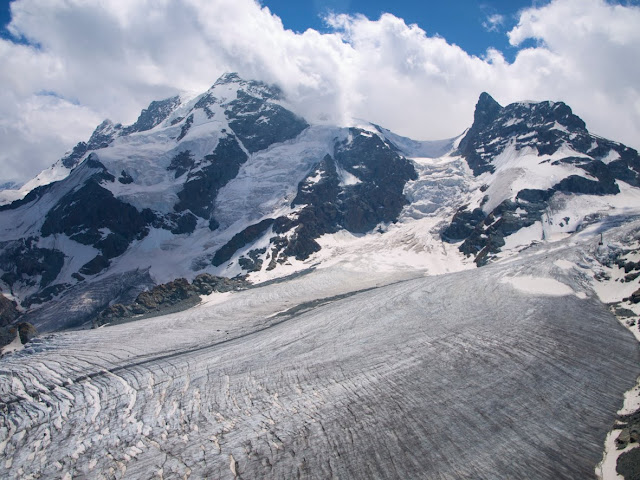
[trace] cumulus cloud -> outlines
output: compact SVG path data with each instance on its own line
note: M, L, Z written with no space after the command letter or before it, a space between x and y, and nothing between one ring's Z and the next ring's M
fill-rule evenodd
M486 90L503 103L524 99L565 100L582 116L591 130L639 148L640 108L639 65L633 61L639 49L640 8L612 5L602 0L554 0L548 5L521 11L518 25L508 33L511 44L520 49L513 63L507 62L499 51L490 48L482 58L473 56L441 37L428 35L421 28L387 13L374 21L363 16L329 15L330 34L309 30L299 34L285 29L279 18L253 0L64 0L17 0L12 3L11 33L30 42L26 45L0 39L0 139L2 143L0 180L26 179L53 162L77 141L84 140L103 118L129 124L151 100L165 98L183 90L204 92L224 71L236 71L245 77L279 84L287 95L292 108L310 121L346 124L354 117L367 119L419 140L452 137L470 125L479 93ZM536 48L519 47L531 38L538 43ZM316 7L331 6L331 1L316 1ZM502 19L496 17L486 25L499 25Z

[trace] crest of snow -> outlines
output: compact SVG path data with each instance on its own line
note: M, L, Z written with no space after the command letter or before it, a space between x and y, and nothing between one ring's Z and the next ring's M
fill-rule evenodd
M606 157L602 158L602 162L606 164L608 164L621 158L619 153L611 148Z
M529 245L535 241L540 241L543 237L543 230L541 222L536 222L528 227L522 228L516 232L504 238L505 244L502 248L502 251L509 251L520 247Z
M240 89L240 83L232 83L215 84L209 91L211 93L218 99L220 104L223 105L227 104L237 99L238 90Z
M35 177L27 182L18 189L10 189L0 191L0 205L4 205L23 198L31 191L37 187L49 184L50 183L64 179L69 175L70 169L66 168L61 162L57 162L50 167L44 170Z
M519 276L515 277L504 277L499 281L504 284L509 284L519 291L536 295L559 296L565 296L575 294L574 290L571 287L552 278L528 276Z
M100 251L91 246L81 244L70 239L67 235L61 234L55 234L47 237L40 238L38 245L39 248L55 249L60 251L65 254L64 264L56 280L56 283L68 283L72 284L77 281L71 275L76 272L84 265L95 257Z
M305 183L310 185L318 183L323 177L324 176L322 171L318 171L314 176L306 178L304 181L305 181Z
M567 128L556 121L555 120L553 127L552 125L551 130L557 130L562 132L569 133Z
M512 126L523 122L524 120L521 118L517 117L513 117L504 123L503 126L506 127Z
M16 335L12 342L3 347L0 351L0 357L6 354L15 352L25 349L22 343L18 332L16 332Z
M348 186L352 186L363 182L356 176L340 167L341 166L337 165L336 166L337 173L340 180L340 186L343 187Z
M526 134L521 135L517 137L517 140L523 140L535 137L537 135L537 131L533 131Z
M444 139L445 140L422 141L414 140L397 134L387 129L378 126L377 129L385 138L396 146L406 157L431 158L436 158L441 157L453 150L455 141L460 139L456 138Z
M334 140L343 130L338 128L318 125L306 129L296 139L277 144L254 154L241 166L238 175L220 190L216 202L214 216L223 230L248 213L252 219L273 217L274 212L291 212L290 205L296 195L298 185L315 165L327 155L333 155Z
M379 132L375 125L365 120L358 118L351 118L351 127L364 131L360 133L364 135L369 137L374 134L382 138L381 132Z
M588 178L592 178L585 171L569 164L552 165L554 161L569 157L580 157L591 158L564 145L551 156L539 156L536 148L528 147L517 150L515 145L512 141L492 162L496 172L484 174L481 179L490 186L485 193L490 197L482 208L484 212L489 213L505 200L509 199L513 200L521 189L539 189L544 190L548 189L570 175L577 175Z

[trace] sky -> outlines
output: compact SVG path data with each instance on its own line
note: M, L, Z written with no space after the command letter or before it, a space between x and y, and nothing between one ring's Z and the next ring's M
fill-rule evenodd
M79 141L86 141L95 127L106 118L129 125L151 101L185 92L204 92L222 73L234 71L245 77L279 85L285 93L288 107L312 123L349 124L353 118L365 119L421 141L459 136L472 122L474 107L480 93L486 91L503 105L519 100L564 100L586 123L590 131L640 149L640 0L488 0L484 1L330 0L17 0L0 4L0 181L25 181L56 161Z

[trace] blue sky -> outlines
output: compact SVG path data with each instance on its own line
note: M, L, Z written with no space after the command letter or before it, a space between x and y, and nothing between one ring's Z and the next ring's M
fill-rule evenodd
M320 0L306 1L284 0L261 0L262 5L266 6L283 21L284 27L299 32L311 28L321 31L329 31L323 19L328 12L352 14L360 13L372 20L377 20L382 13L390 13L405 20L407 24L415 23L430 35L440 35L450 43L456 44L472 55L482 56L490 46L503 52L507 59L513 60L519 48L511 46L505 33L517 24L519 11L534 4L532 1L514 0L491 0L478 2L471 0L437 1L393 0ZM549 0L539 0L534 3L539 6L546 4ZM494 19L493 25L489 19Z

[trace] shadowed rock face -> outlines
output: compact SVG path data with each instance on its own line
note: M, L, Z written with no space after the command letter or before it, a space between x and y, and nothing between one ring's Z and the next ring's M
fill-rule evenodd
M417 174L411 162L399 154L394 146L375 135L353 127L349 132L349 139L336 143L334 150L334 158L329 155L322 159L300 184L292 206L305 205L302 209L293 216L277 218L273 231L281 236L273 238L272 261L283 261L287 256L303 260L321 249L316 239L327 233L333 233L343 229L353 233L365 233L374 229L378 224L396 222L403 207L409 203L403 193L406 182L417 179ZM284 234L293 230L293 234L285 238Z
M211 155L205 156L197 172L189 173L182 189L178 194L179 201L175 206L175 210L180 212L188 209L195 214L206 219L210 218L216 196L219 190L227 183L237 175L240 167L248 158L246 154L241 148L234 136L222 137ZM181 154L175 158L169 168L175 168L177 177L186 172L194 164L189 162L188 152Z
M0 441L7 441L0 473L6 479L23 474L59 475L57 463L83 477L125 466L127 477L140 478L162 465L166 474L226 479L234 473L245 478L519 478L547 480L594 478L594 466L601 458L603 440L621 403L621 393L632 385L639 371L637 344L601 303L591 297L536 295L516 288L503 278L539 276L552 278L577 292L582 288L579 272L552 269L557 258L572 258L570 250L526 260L450 275L407 281L321 302L297 303L309 292L316 294L332 273L319 271L285 282L233 294L226 303L207 305L181 313L89 332L72 332L30 347L24 353L6 359L5 368L13 372L14 382L0 376L0 386L9 414L0 417ZM82 444L84 455L71 455Z
M20 313L17 309L16 303L8 299L4 295L0 294L0 327L6 326L14 321L18 317Z

